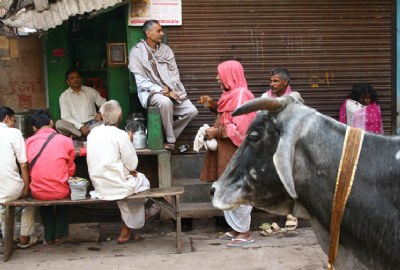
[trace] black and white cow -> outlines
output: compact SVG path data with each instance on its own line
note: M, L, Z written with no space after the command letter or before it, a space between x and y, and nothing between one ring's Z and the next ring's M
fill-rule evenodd
M309 219L321 247L327 254L329 241L329 230L333 198L346 128L346 126L306 106L295 95L276 99L258 99L248 102L235 111L235 116L257 110L268 110L268 113L259 113L249 128L246 138L231 160L225 172L210 190L215 208L230 210L241 204L249 204L270 212L284 215L289 213ZM365 133L363 144L353 185L344 214L341 227L339 251L334 269L400 269L400 137L391 137Z

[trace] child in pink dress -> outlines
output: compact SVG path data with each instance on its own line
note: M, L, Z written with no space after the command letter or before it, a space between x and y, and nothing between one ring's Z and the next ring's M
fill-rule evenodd
M368 132L372 132L378 134L383 134L383 127L382 122L381 111L380 107L378 103L378 96L376 91L369 84L362 83L353 85L352 91L343 103L340 109L339 117L339 121L342 123L361 128ZM352 117L356 120L349 123L346 107L349 107L350 100L352 100L361 103L360 110L356 111ZM361 118L363 123L359 123Z

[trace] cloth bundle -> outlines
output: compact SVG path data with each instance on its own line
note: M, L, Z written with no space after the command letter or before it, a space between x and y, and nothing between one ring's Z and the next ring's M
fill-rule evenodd
M365 130L366 111L366 107L359 103L353 100L349 99L348 99L346 103L346 105L347 125Z
M89 185L89 181L86 179L78 177L70 177L68 181L71 191L71 200L79 200L86 199L87 189Z
M205 124L198 130L198 131L194 141L193 148L194 151L199 152L200 149L204 146L204 147L206 150L215 151L217 150L217 143L216 139L205 140L206 133L206 129L210 128L209 125Z

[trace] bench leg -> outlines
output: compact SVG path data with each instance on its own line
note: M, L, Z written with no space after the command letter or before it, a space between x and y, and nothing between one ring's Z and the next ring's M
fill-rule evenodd
M169 150L164 152L158 154L158 173L159 187L162 188L171 187L172 185L171 169L170 160L170 154Z
M6 262L9 260L13 252L13 246L14 226L14 213L15 207L13 206L8 206L6 209L6 217L5 228L6 232L4 246L4 250L3 261Z
M176 217L176 243L177 253L180 254L182 253L182 249L181 234L181 216L180 203L180 199L178 194L175 198Z

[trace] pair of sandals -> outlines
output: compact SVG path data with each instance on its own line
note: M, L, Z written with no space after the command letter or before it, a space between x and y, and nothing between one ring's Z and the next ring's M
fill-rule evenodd
M287 214L287 220L285 223L285 228L280 228L280 226L276 223L275 222L271 224L267 223L262 224L260 227L263 230L259 233L263 236L272 236L276 234L295 230L298 226L298 221L297 217L292 216L294 215L289 214L288 216Z
M48 241L45 239L43 239L43 245L45 246L49 246L53 245L58 246L63 245L65 242L65 238L63 237L59 239L55 239L54 241Z

